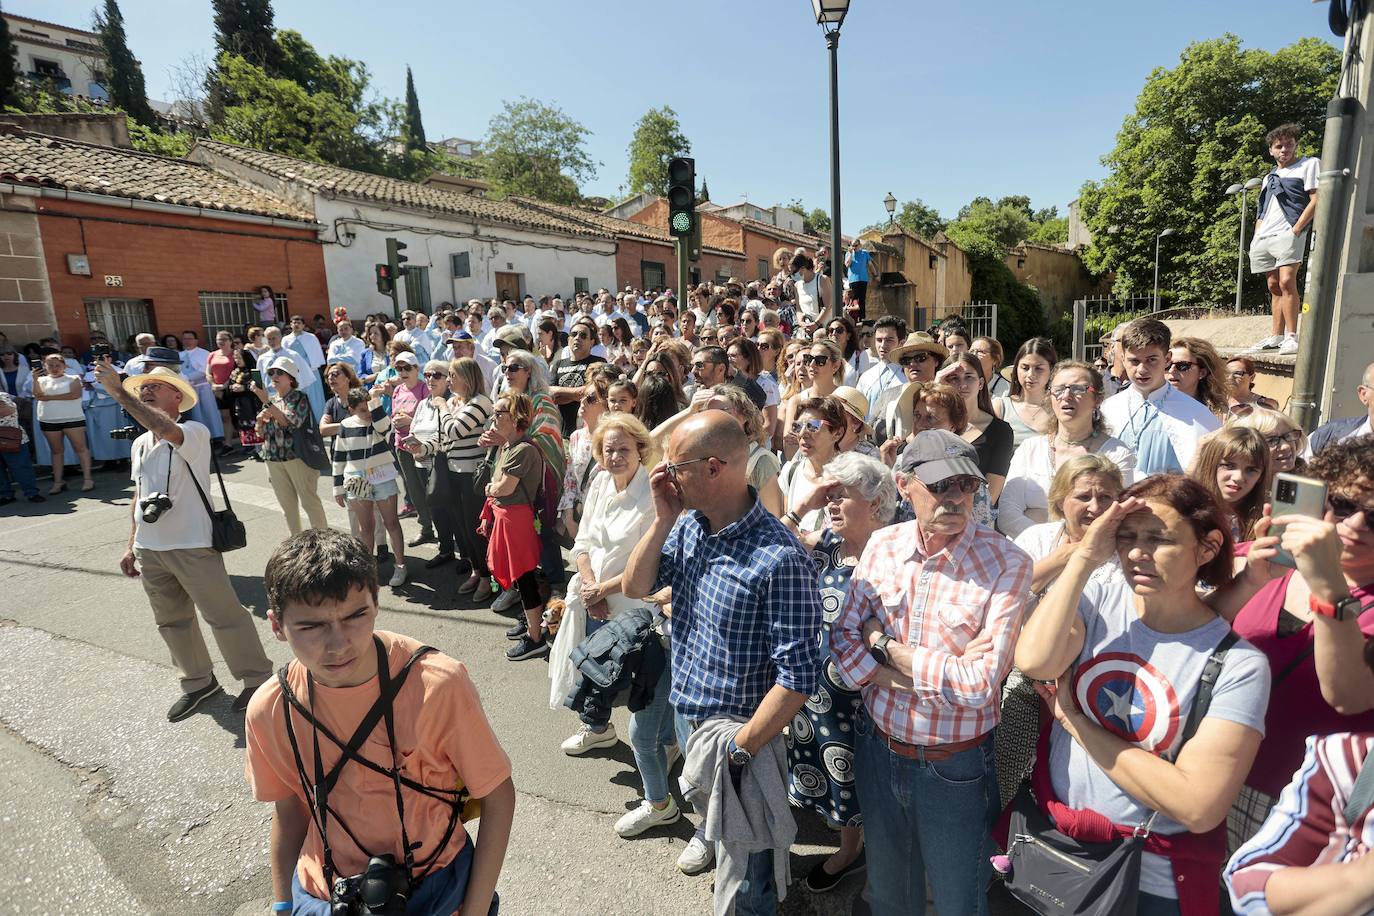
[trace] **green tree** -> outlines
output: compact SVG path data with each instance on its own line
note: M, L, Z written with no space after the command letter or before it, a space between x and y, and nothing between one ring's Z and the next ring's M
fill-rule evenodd
M275 40L274 14L270 0L212 0L217 55L225 53L240 57L274 75L278 61L278 47Z
M1028 237L1029 241L1044 245L1057 246L1064 246L1068 240L1068 218L1053 216L1038 222Z
M1086 183L1079 200L1084 219L1094 238L1084 257L1093 272L1115 272L1118 293L1143 295L1151 287L1156 237L1164 228L1175 228L1177 235L1165 241L1161 261L1161 286L1181 302L1210 305L1226 301L1233 294L1239 214L1237 202L1223 193L1226 186L1264 174L1272 165L1262 140L1265 130L1284 122L1295 122L1304 128L1299 154L1319 151L1327 101L1334 94L1341 53L1323 40L1306 38L1273 52L1242 48L1238 37L1229 35L1188 45L1174 69L1158 68L1150 75L1117 135L1115 147L1101 160L1110 173L1103 181ZM1263 292L1263 283L1250 280L1250 299L1257 303Z
M1033 229L1028 197L1001 198L996 204L985 197L978 197L959 211L959 217L952 225L961 225L968 231L990 240L1005 249L1013 246L1027 238Z
M484 144L484 178L490 183L493 196L527 196L556 203L575 204L580 200L579 183L595 179L597 165L585 151L585 138L591 134L582 124L572 119L560 109L522 96L518 101L504 101L502 110L491 118Z
M831 226L830 216L826 211L820 208L812 208L808 210L804 203L799 199L794 198L790 203L778 205L792 210L803 218L803 232L810 235L824 236L829 234Z
M925 239L932 238L946 227L946 222L940 215L936 209L924 203L920 198L914 200L903 202L895 215L895 221L908 230Z
M667 195L668 185L667 169L670 158L691 154L691 144L683 133L677 115L671 107L665 105L661 108L650 109L637 122L628 150L629 159L628 188L631 194L646 193L662 196Z
M705 202L710 200L709 191L706 180L703 176L697 197L698 202Z
M7 20L0 16L0 108L16 105L18 98L16 83L18 74L16 49L10 32Z
M95 16L95 23L106 58L103 79L108 89L112 104L125 112L135 121L147 127L155 127L156 119L148 103L144 76L139 62L129 48L122 13L116 0L104 0L104 10Z
M406 80L405 115L404 129L403 133L406 151L427 151L428 147L422 121L420 107L413 80L411 68L407 66Z

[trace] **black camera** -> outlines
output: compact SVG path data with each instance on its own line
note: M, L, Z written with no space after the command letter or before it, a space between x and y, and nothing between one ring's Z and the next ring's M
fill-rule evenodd
M394 856L388 854L371 858L363 874L336 879L331 895L331 916L403 916L411 890L410 876L407 868L396 863Z
M155 492L139 500L139 505L142 521L149 524L157 522L163 513L172 508L173 502L167 494Z
M136 426L125 426L127 427L115 428L109 432L109 437L113 440L135 440L141 433L140 428Z
M104 358L111 357L113 353L112 346L108 343L94 343L91 348L92 359L97 362Z

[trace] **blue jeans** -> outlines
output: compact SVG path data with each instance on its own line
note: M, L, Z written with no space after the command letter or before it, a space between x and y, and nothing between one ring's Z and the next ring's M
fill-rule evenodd
M630 716L629 739L636 764L643 781L645 799L656 804L666 801L669 796L666 747L676 741L675 717L667 700L671 685L670 670L666 664L654 691L654 697L650 705Z
M749 854L746 869L746 876L735 896L735 916L774 916L777 912L777 890L774 878L774 855L772 849ZM674 712L673 723L681 750L686 756L688 740L693 729L686 718ZM706 812L701 811L703 824Z
M448 865L427 875L408 900L405 912L409 916L451 916L461 905L465 896L472 866L474 847L469 838L460 854ZM293 872L292 887L293 916L330 916L331 904L308 893L301 884L298 872ZM499 912L499 897L494 893L487 916L496 916Z
M10 498L14 496L14 489L9 479L12 476L26 498L39 495L36 477L27 446L22 446L19 451L12 453L0 453L0 459L8 473L0 472L0 497Z
M991 874L989 858L993 851L989 831L997 813L999 799L994 764L993 742L990 736L979 745L935 762L906 758L893 753L876 733L870 717L861 710L855 717L855 784L863 814L871 909L875 916L925 914L927 875L938 913L986 916L988 909L986 890Z

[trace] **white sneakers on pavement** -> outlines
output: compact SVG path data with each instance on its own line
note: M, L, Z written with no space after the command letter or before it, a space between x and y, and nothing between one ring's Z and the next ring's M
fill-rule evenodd
M679 870L688 875L696 875L708 869L713 863L715 856L713 844L707 843L704 838L704 828L699 827L678 858L676 863Z
M1273 349L1277 349L1283 341L1283 335L1271 335L1260 340L1250 349L1253 351L1260 351Z
M407 570L405 564L399 563L395 567L392 575L389 580L388 585L393 588L403 585L407 579Z
M641 801L640 805L620 818L615 825L615 831L621 838L631 838L639 835L652 828L674 823L681 818L681 811L670 794L664 809L657 809L646 799Z
M1295 335L1285 335L1279 345L1278 350L1279 355L1296 355L1299 350L1297 339Z
M561 743L562 752L570 756L578 756L594 749L613 746L618 740L613 723L608 723L606 730L600 733L594 732L590 726L583 724L576 733Z

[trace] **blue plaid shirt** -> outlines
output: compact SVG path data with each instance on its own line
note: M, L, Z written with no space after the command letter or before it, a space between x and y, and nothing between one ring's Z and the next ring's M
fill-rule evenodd
M693 510L679 518L662 549L655 589L672 586L672 686L670 700L676 712L696 722L718 714L750 717L774 683L809 696L815 689L820 668L819 635L822 619L816 567L795 536L756 501L742 518L711 535L705 515Z

